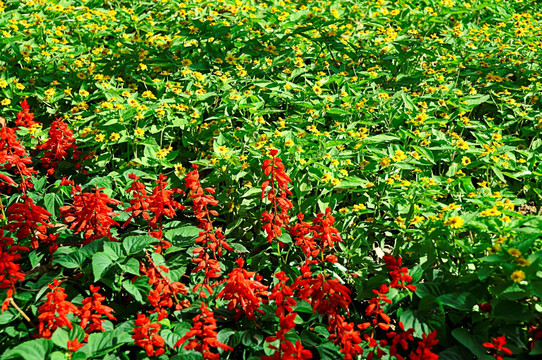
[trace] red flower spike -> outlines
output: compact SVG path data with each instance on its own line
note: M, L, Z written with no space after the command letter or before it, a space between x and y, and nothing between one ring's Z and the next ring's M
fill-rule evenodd
M205 303L202 302L200 308L201 312L202 313L193 318L194 323L191 329L176 343L174 347L179 347L189 339L191 340L183 347L187 350L194 350L201 353L204 359L216 360L220 359L220 355L211 351L214 348L220 348L226 351L232 351L233 349L228 345L221 343L217 340L216 323L213 312L208 309Z
M28 155L23 145L21 145L17 139L15 132L15 129L5 126L0 129L0 164L0 168L7 170L14 169L14 173L20 176L21 180L18 185L19 189L25 194L27 189L32 187L31 178L38 171L26 166L32 164L32 160ZM3 187L6 183L10 185L16 186L17 184L9 175L0 174L0 180L4 181Z
M311 303L314 312L318 311L319 314L326 314L334 316L340 308L346 309L348 312L348 307L351 301L350 294L350 290L345 286L340 283L338 279L328 279L321 273L314 278L302 278L298 277L294 283L293 287L297 292L298 297Z
M165 341L158 333L161 327L160 323L151 323L151 320L143 314L137 314L137 318L135 321L135 327L133 330L134 334L131 336L134 340L134 344L143 348L149 357L161 355L165 353Z
M21 105L22 109L18 114L17 112L15 123L18 126L25 126L23 127L29 128L35 124L39 124L38 122L34 121L34 114L30 112L30 108L26 99L20 102L20 107Z
M31 245L33 249L37 249L39 246L39 240L48 243L52 239L47 234L47 228L53 226L49 222L50 213L42 207L35 205L31 198L24 196L24 203L15 203L9 206L7 210L9 224L4 228L12 232L16 232L16 235L19 241L29 237L31 241Z
M294 206L286 195L293 195L287 187L291 180L286 173L281 159L274 156L278 153L274 148L270 153L273 158L264 160L262 167L265 176L270 176L270 180L265 180L262 184L261 200L265 197L272 203L272 212L265 211L262 215L261 219L263 224L262 228L266 234L267 238L269 242L278 237L282 234L282 228L289 230L288 224L289 220L288 211ZM266 191L269 186L271 187L266 196Z
M494 338L492 338L492 342L486 342L482 344L485 347L492 350L494 352L493 355L497 360L503 360L503 356L509 356L513 354L513 352L508 348L504 347L505 344L506 346L507 341L505 335Z
M60 287L61 282L55 278L53 284L48 285L52 291L48 293L46 302L38 308L38 317L39 321L38 328L38 333L34 337L49 339L54 331L59 327L66 326L71 329L73 328L71 321L66 317L69 313L77 315L81 312L76 306L66 299L68 295L64 292L64 288Z
M27 251L30 249L18 245L14 245L14 242L12 238L3 236L4 229L0 229L0 289L7 289L6 292L7 297L3 302L1 308L1 313L8 309L10 299L14 294L15 284L19 281L24 281L25 277L24 273L21 272L20 265L15 263L21 259L21 254L18 252Z
M341 315L338 314L330 318L328 329L330 331L330 335L329 339L331 340L336 344L340 346L340 352L345 355L345 360L354 360L363 353L363 350L359 344L362 340L360 336L360 331L354 330L354 323L345 321L345 318Z
M418 342L418 346L414 352L409 355L409 360L438 360L439 356L431 351L434 346L438 343L438 339L436 339L437 333L436 329L428 335L422 333L422 341Z
M60 207L60 213L64 218L66 223L71 223L70 229L75 229L75 234L83 232L84 237L83 246L95 240L106 236L111 240L113 240L110 227L120 225L112 218L117 215L107 204L118 205L123 203L111 198L101 191L105 188L101 188L94 188L92 193L74 193L73 198L73 204L70 206L64 206ZM77 187L74 187L75 191Z
M90 285L90 289L92 296L86 298L82 301L82 305L79 316L81 320L80 326L84 329L87 334L96 331L105 331L102 325L105 320L103 316L107 317L110 320L116 320L116 318L112 315L113 309L102 304L105 299L105 297L98 293L100 287L92 285Z
M217 212L213 210L209 210L208 206L217 206L218 202L211 194L215 193L213 188L203 188L199 180L199 174L197 170L197 166L192 165L195 170L188 173L185 177L185 186L189 191L189 197L192 201L192 209L195 216L199 223L197 227L202 230L194 241L201 245L192 251L198 256L192 260L196 265L193 271L195 273L203 271L204 275L203 283L197 283L193 289L194 292L200 291L199 296L206 297L204 289L211 294L214 287L218 286L218 282L210 282L214 279L220 277L221 272L218 258L223 256L223 250L232 251L233 249L226 241L221 229L222 228L214 229L211 215L216 216Z
M256 280L252 279L256 273L250 272L242 268L244 261L238 258L237 263L239 267L231 271L226 281L226 285L218 295L218 297L226 300L230 300L227 307L228 310L236 309L236 314L234 317L236 320L240 318L242 313L237 307L238 303L242 307L244 314L251 320L255 320L255 316L254 312L264 313L259 307L261 302L263 301L262 297L267 295L267 287Z
M75 340L68 340L67 343L67 347L68 351L73 352L77 351L79 349L84 345L80 343L79 342L77 338L73 339Z
M411 291L416 291L416 286L409 284L412 280L412 276L408 275L408 267L401 267L402 261L401 255L396 259L391 255L385 255L383 259L385 260L386 266L390 271L389 274L392 279L389 287L400 289L406 288Z
M43 166L49 175L53 175L55 172L59 161L65 160L69 155L68 151L71 150L73 159L79 159L80 153L77 149L75 142L76 140L73 134L73 130L69 129L67 124L63 122L62 118L57 118L51 125L48 133L50 138L44 143L38 146L37 149L45 151L41 159L41 161Z

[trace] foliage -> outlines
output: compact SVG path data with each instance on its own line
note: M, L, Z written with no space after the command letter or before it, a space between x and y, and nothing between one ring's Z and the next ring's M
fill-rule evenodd
M0 359L310 359L524 359L542 354L542 262L541 102L541 4L529 0L473 1L440 0L408 1L244 1L4 0L0 2L0 243Z

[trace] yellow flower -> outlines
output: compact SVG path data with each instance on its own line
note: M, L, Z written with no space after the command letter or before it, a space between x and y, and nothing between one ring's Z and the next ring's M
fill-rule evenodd
M145 131L139 127L137 128L136 128L134 132L136 137L143 137L145 133Z
M468 157L464 156L461 161L463 166L464 164L465 166L471 163L471 161Z
M114 132L110 135L109 139L112 141L118 141L116 140L120 139L120 134L115 132Z
M1 80L0 81L0 88L5 88L9 85L7 81L3 79Z
M99 134L95 136L95 140L98 142L104 142L105 140L105 135L103 134Z
M150 90L146 90L148 91L143 92L141 96L144 98L147 98L156 99L156 97Z
M457 216L452 216L454 217L451 217L445 221L444 225L449 226L454 229L456 229L462 227L464 223L464 221L461 217Z
M333 178L331 174L329 174L327 173L323 175L321 179L322 181L327 182L331 180Z
M294 145L294 142L291 140L286 140L284 144L285 146L289 147Z
M6 98L7 99L3 99L0 103L1 105L6 106L10 104L11 104L11 100Z
M511 278L514 282L520 282L524 280L525 278L525 274L524 272L520 270L517 270L512 273Z
M497 216L501 215L501 212L497 210L496 206L495 206L490 209L485 209L487 210L482 211L480 215L484 217Z
M331 180L331 184L335 186L336 186L340 185L340 181L341 183L340 179L334 178Z
M508 253L513 256L517 258L517 257L521 256L521 251L517 249L513 248L512 248L508 250Z
M356 212L366 209L366 206L363 204L355 204L353 207L353 211Z
M322 93L322 89L318 86L316 85L312 87L312 91L313 90L315 94L320 95Z
M229 151L228 147L227 147L223 145L221 147L220 145L217 149L220 154L224 154L228 152Z
M83 96L81 97L85 97L89 96L89 92L83 89L80 89L79 91L79 95Z
M390 165L390 159L389 157L385 157L381 159L380 162L381 167L385 167Z

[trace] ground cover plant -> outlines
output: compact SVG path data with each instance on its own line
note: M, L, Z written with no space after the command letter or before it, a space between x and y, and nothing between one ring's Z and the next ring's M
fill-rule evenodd
M0 110L0 359L418 359L528 359L542 356L542 270L541 266L542 194L540 162L542 146L541 73L542 6L536 1L509 0L491 1L242 1L4 0L0 4Z

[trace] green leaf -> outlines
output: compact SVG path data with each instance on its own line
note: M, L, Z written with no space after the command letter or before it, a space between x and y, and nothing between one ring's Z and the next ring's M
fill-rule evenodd
M53 343L51 340L43 339L36 339L21 344L3 354L0 359L3 360L23 358L24 360L28 360L47 359L49 354L53 348Z
M136 286L129 280L125 279L122 284L122 287L140 303L144 303L143 298L140 292Z
M139 276L140 274L140 264L138 260L134 258L129 258L127 262L124 264L119 264L119 267L124 271L133 275Z
M476 303L475 299L470 293L464 292L453 292L455 293L450 293L438 296L438 300L445 306L452 307L452 308L465 311L470 311Z
M494 358L486 354L486 350L482 345L482 343L487 340L479 339L471 334L467 329L461 328L457 328L452 331L452 336L460 343L464 346L470 351L480 360L487 360Z
M130 236L123 239L122 245L127 255L131 255L136 254L142 251L150 244L158 241L157 239L149 235L140 235L136 236Z
M103 252L98 252L92 256L92 267L93 271L94 279L95 282L101 279L102 276L108 269L111 266L112 262L111 258L105 253Z
M53 193L46 193L44 197L44 203L46 210L50 213L54 215L55 214L56 204L56 195Z

